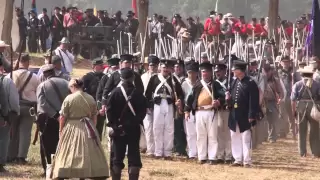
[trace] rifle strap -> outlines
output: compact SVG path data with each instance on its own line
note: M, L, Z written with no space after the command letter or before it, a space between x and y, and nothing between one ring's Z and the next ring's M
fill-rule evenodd
M31 79L33 74L31 73L33 72L29 72L29 74L26 80L23 85L19 90L18 92L19 94L20 99L22 99L22 93Z
M63 66L66 70L66 68L63 56L62 57L61 50L59 48L58 51L62 61Z

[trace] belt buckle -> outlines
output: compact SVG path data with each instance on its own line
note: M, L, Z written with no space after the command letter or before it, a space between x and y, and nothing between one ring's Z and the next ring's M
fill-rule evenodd
M167 94L161 94L160 97L165 99L166 97L167 99Z

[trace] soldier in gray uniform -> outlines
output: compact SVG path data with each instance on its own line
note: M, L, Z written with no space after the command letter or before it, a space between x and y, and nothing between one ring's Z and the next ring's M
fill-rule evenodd
M40 144L41 162L45 173L46 171L46 165L51 163L51 154L55 154L59 139L59 120L58 122L60 108L61 110L62 103L66 96L69 94L68 83L66 80L55 76L55 70L54 65L48 64L43 67L43 75L46 80L39 85L36 92L37 98L37 112L38 116L37 123L39 129L41 133L40 140Z
M70 81L71 77L66 73L63 70L62 72L61 58L58 56L54 55L53 57L52 55L52 59L51 62L54 68L55 76L56 77L58 77L64 79L68 81ZM42 82L46 80L45 75L44 77L43 73L39 73L38 77L41 82ZM43 72L42 68L46 67L46 65L44 65L41 69Z
M280 105L280 113L283 118L285 122L283 122L280 131L280 137L285 137L289 130L292 134L293 138L295 138L296 134L296 127L294 118L292 115L291 103L290 98L293 82L293 76L292 78L293 70L291 65L291 61L289 56L286 56L281 59L281 63L282 69L278 70L279 78L283 81L287 94L283 95L285 96L284 100ZM287 123L289 123L289 129L287 124Z
M275 75L274 71L274 67L270 65L266 65L264 68L265 72L266 72L267 80L266 88L264 94L264 100L266 107L266 119L268 123L268 139L270 143L274 143L277 139L276 122L279 121L278 116L279 111L278 109L278 105L283 97L283 92L281 86L280 81Z
M309 121L310 129L309 142L312 155L316 157L320 157L320 153L319 142L320 144L319 135L319 122L315 119L310 116L313 104L312 98L319 108L320 102L320 84L312 79L313 75L313 68L308 66L299 70L303 79L294 84L292 89L291 96L292 109L293 115L297 118L299 130L299 136L298 140L300 156L305 157L307 152L306 147L306 140L308 132L308 123Z
M20 110L19 101L19 96L18 91L16 87L11 79L4 76L3 73L4 69L2 61L2 59L0 59L0 96L1 94L0 102L1 106L0 110L1 114L0 119L0 173L5 172L7 171L4 167L6 163L7 159L8 148L10 135L10 121L12 117L10 114L15 115L19 115Z

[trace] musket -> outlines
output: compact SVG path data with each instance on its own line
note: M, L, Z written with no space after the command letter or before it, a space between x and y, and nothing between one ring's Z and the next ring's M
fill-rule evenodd
M13 70L14 72L13 65L13 52L12 39L10 45L10 50L11 50L10 54L11 58L10 56L11 60L11 70L10 77L12 80L13 76ZM22 45L21 48L22 50Z
M51 34L51 40L52 38L51 42L50 55L49 60L49 64L52 64L52 60L51 62L52 56L54 43L52 35L52 32ZM53 28L53 23L51 23L50 26L50 32ZM52 9L51 11L51 18L52 16Z
M17 60L17 64L16 62L14 69L13 67L13 70L17 70L19 67L20 62L23 49L22 46L26 40L27 39L23 39L20 44L19 46L20 48L19 55Z

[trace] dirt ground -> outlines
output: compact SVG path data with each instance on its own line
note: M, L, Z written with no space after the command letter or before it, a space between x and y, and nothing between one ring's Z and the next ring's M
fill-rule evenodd
M200 165L193 161L189 161L185 159L176 159L173 161L158 160L150 159L144 156L142 157L143 165L140 180L239 180L237 179L246 180L320 180L320 174L319 170L320 164L320 160L311 158L310 154L305 158L299 158L297 150L297 142L287 139L280 139L277 143L271 144L267 143L260 146L255 150L253 152L253 167L247 169L239 167L231 167L227 165L218 165L214 166L208 165ZM10 173L4 174L0 174L0 180L40 180L43 172L40 161L39 142L35 145L31 145L28 157L29 164L24 166L10 164L7 166ZM108 153L106 149L107 146L105 142L106 138L104 136L103 141L103 145L107 154ZM125 180L127 179L127 168L123 172Z

